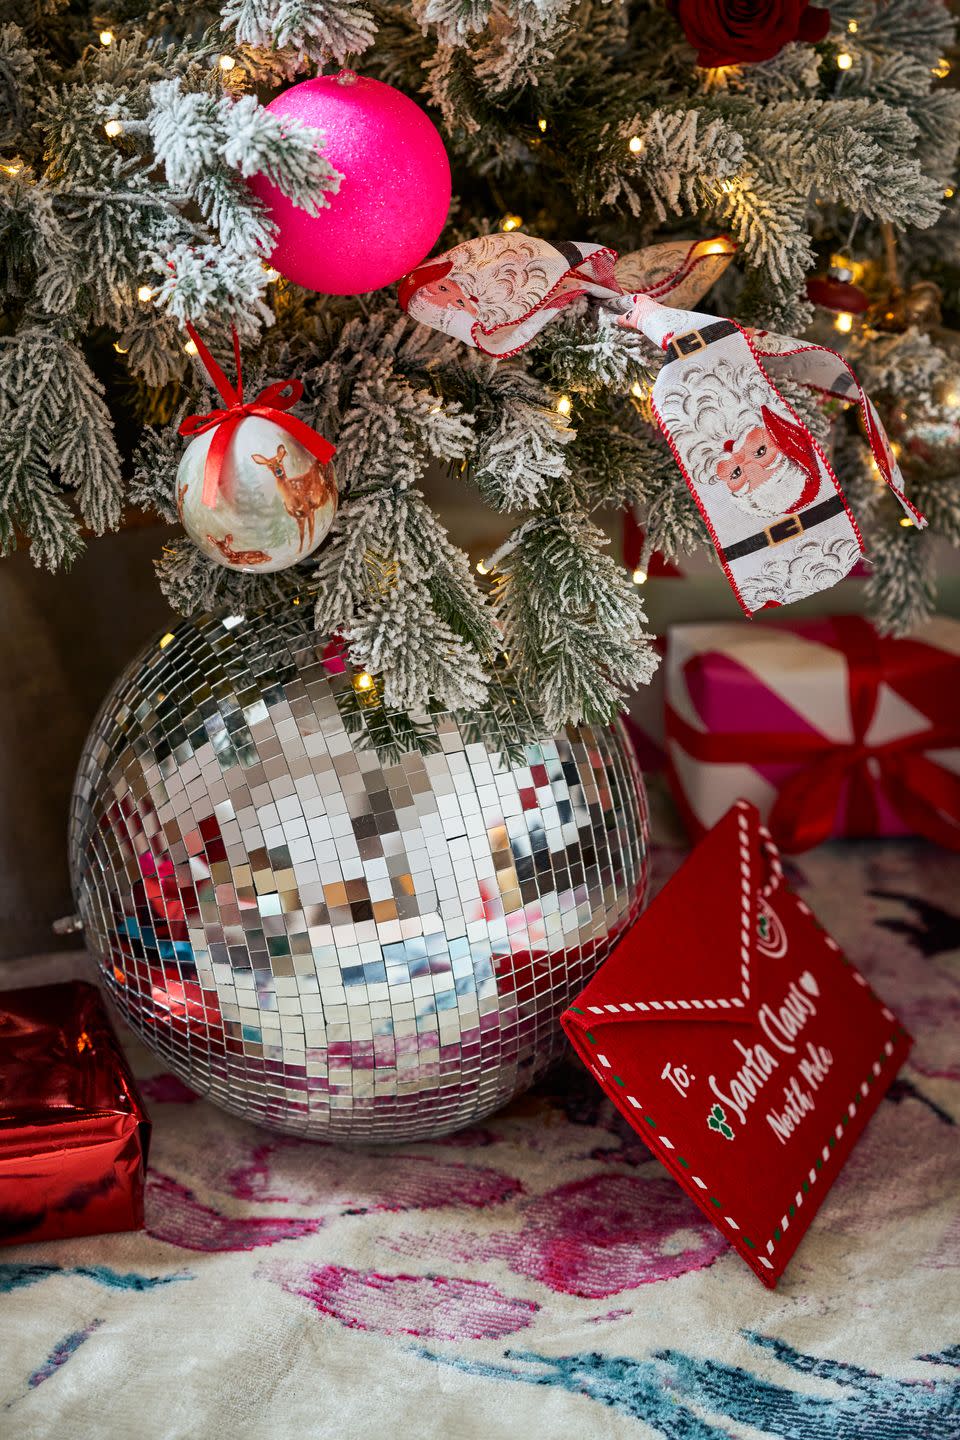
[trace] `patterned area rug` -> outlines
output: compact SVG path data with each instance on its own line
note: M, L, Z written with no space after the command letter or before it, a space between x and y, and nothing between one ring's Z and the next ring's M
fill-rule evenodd
M916 1037L914 1053L831 1193L776 1292L767 1292L673 1183L573 1061L485 1124L440 1143L352 1152L268 1135L201 1102L125 1034L155 1123L145 1232L0 1250L0 1433L24 1439L138 1436L138 1440L411 1437L497 1440L520 1435L641 1440L956 1440L960 1435L960 1051L960 859L915 843L826 846L789 867L792 881ZM5 986L85 973L81 956L36 958L6 969ZM661 882L682 856L662 848L656 858Z

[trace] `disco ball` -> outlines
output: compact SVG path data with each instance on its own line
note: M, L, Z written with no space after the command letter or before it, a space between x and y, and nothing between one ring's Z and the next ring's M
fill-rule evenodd
M128 1023L184 1082L227 1110L274 1129L316 1139L355 1142L419 1140L449 1133L497 1109L538 1077L563 1048L558 1018L642 907L646 881L647 815L642 779L622 727L574 729L537 744L525 743L517 718L523 707L507 682L495 685L484 711L406 718L382 707L373 678L346 668L341 655L288 604L248 618L215 615L184 622L141 652L109 693L83 750L72 801L71 860L78 907L108 990Z

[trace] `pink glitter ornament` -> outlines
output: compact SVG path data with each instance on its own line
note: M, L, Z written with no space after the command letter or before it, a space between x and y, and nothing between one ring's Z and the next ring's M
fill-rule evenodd
M423 110L393 86L347 71L302 82L281 93L266 108L276 116L289 116L325 131L324 155L343 176L338 192L329 196L329 204L315 218L298 208L262 175L251 178L251 189L266 203L279 229L279 239L269 259L272 266L290 280L321 293L350 295L375 290L394 282L427 256L445 223L452 191L449 163L440 135Z

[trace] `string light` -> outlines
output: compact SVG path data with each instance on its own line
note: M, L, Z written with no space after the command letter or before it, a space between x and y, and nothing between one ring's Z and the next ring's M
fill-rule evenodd
M545 133L548 127L548 123L546 118L540 117L537 122L538 127L541 133Z
M843 334L851 333L853 323L853 315L849 312L839 312L835 318L834 325L837 331Z
M104 131L108 138L115 138L123 133L123 125L121 121L117 119L111 119L104 124Z
M501 219L500 226L500 230L507 233L518 230L522 226L523 221L521 216L514 214L507 214Z
M841 253L837 253L830 256L830 267L835 270L847 272L854 283L858 283L863 277L865 268L863 264Z
M489 574L489 567L483 559L477 562L475 569L482 576Z
M126 355L129 351L129 347L122 346L118 340L113 345L114 350L121 355Z
M946 78L951 72L951 66L949 61L946 57L941 57L936 66L932 67L931 73L937 78L942 79Z
M104 47L109 47L114 42L114 33L109 29L100 30L99 37L100 42Z
M731 253L732 248L728 240L718 239L708 242L702 247L702 253L706 255Z
M949 390L944 397L944 403L951 408L956 408L960 403L960 394L954 390Z
M183 348L185 353L191 356L196 356L198 353L198 348L195 342L191 338L184 344Z
M634 398L639 399L645 398L647 391L646 387L637 380L631 386L630 393Z
M949 199L953 198L955 192L953 187L947 186L944 190L944 198Z
M138 287L137 293L137 297L140 302L145 303L149 301L153 298L154 291L149 285L143 284Z
M280 279L280 273L268 264L264 264L264 271L267 282L272 283Z
M228 72L234 68L236 64L235 58L228 54L222 54L219 58L218 64L220 69L225 72Z
M858 32L859 26L856 19L852 19L848 22L847 29L850 34L855 34Z
M572 413L573 403L571 399L568 395L561 395L556 402L556 409L559 414L566 417Z
M364 671L359 673L354 677L353 684L355 689L359 691L367 691L373 688L374 684L374 677L368 672Z
M849 70L853 64L853 57L849 52L843 51L837 55L836 60L837 68L843 71Z
M628 142L628 148L631 153L638 154L644 149L644 141L639 135L633 135Z
M899 524L901 528L910 528L915 524L911 518L905 516L900 519Z
M0 167L4 173L11 176L15 176L20 173L23 168L22 162L17 161L3 163Z
M639 567L632 572L632 580L635 585L642 585L648 580L648 574L646 570Z

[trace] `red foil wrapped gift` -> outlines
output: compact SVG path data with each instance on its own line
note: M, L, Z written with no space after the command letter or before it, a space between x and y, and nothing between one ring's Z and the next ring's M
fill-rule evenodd
M96 987L83 982L68 983L0 992L0 1243L11 1244L142 1228L143 1196L150 1122Z

